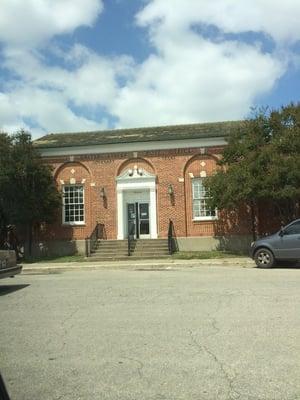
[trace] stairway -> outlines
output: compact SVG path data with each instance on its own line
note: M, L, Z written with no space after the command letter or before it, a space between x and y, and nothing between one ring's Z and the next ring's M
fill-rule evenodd
M129 260L154 259L169 258L168 245L168 239L137 239L132 244L131 254L132 255L128 256L128 244L127 240L98 240L96 248L89 259L95 261L106 261Z

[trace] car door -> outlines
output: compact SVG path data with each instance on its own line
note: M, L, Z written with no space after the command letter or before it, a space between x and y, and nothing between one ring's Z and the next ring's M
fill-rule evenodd
M280 243L280 258L287 259L300 259L300 220L299 220L289 225L283 229L281 238Z

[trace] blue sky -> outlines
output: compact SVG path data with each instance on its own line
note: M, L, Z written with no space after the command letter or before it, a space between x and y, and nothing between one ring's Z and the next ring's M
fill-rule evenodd
M0 130L13 132L21 128L29 129L35 138L49 132L68 132L146 126L231 120L245 118L251 107L268 106L275 108L299 100L300 81L299 77L300 25L297 17L300 13L300 2L296 0L279 1L261 0L237 2L232 0L118 0L16 0L1 0L0 9Z

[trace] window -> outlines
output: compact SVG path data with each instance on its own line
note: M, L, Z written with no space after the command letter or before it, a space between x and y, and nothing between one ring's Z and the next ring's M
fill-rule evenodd
M68 186L63 186L63 223L70 224L84 224L84 191L83 186L79 185L72 185Z
M298 221L294 223L284 230L284 234L287 235L295 235L295 234L299 235L300 233L300 221Z
M216 210L212 210L207 206L207 201L209 197L209 193L205 189L203 183L203 179L197 178L198 179L193 179L192 183L193 205L193 220L208 220L216 218Z

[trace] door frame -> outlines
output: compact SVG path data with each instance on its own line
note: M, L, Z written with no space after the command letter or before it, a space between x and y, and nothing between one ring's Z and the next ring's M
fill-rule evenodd
M157 207L156 184L156 176L144 171L142 175L136 174L134 169L133 175L131 170L128 170L120 176L116 178L117 194L117 239L122 240L126 238L127 234L125 231L125 226L127 217L127 213L124 193L129 191L147 191L149 194L149 214L150 236L151 239L157 239Z

